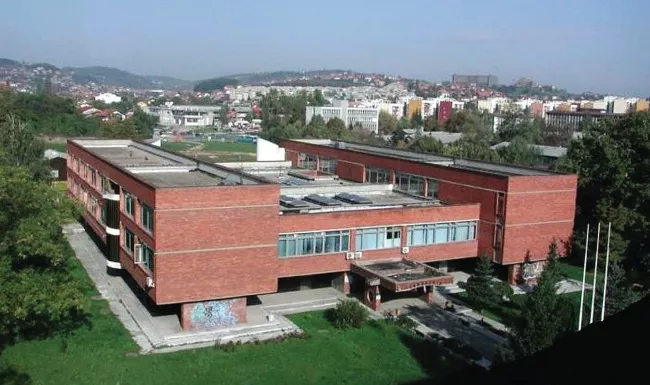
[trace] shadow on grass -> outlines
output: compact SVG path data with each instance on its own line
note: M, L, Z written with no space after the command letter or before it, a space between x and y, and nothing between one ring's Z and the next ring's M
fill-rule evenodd
M453 299L461 302L472 309L479 314L483 314L489 318L499 318L494 320L502 323L507 326L512 326L520 316L521 306L520 300L512 300L505 302L501 302L498 304L491 304L479 303L466 296L451 295ZM490 317L491 314L495 317Z
M422 384L432 384L447 383L459 373L467 373L467 371L482 371L483 369L470 365L454 357L445 352L438 342L403 332L400 336L401 343L408 348L412 356L418 363L422 369L430 378L408 383L409 385Z
M0 385L28 385L32 383L31 378L28 374L20 372L12 366L8 365L0 364Z

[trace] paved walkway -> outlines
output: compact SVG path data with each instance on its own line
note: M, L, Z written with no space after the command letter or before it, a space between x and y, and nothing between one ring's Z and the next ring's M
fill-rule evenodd
M142 353L165 352L202 347L212 346L216 343L272 339L292 332L301 331L298 327L281 314L322 309L335 306L340 295L336 290L330 288L310 291L260 296L261 304L247 307L248 322L231 327L200 332L180 330L178 315L151 313L138 298L136 294L122 277L108 275L106 271L105 257L81 226L77 224L65 226L64 231L77 257L102 296L109 304L111 310L125 327L139 346Z

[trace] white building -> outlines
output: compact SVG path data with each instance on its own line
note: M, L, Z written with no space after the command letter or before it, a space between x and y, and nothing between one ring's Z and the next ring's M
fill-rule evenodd
M215 125L218 121L220 106L185 105L167 105L163 106L150 106L146 112L152 115L158 116L160 125L165 126L203 127Z
M94 97L96 101L100 101L107 104L118 103L122 101L121 97L111 93L103 93Z
M348 107L348 100L335 100L332 107L318 107L310 106L306 107L306 123L311 122L312 118L319 115L327 122L332 118L336 117L344 121L347 127L359 125L363 128L378 134L378 127L379 109L371 107Z

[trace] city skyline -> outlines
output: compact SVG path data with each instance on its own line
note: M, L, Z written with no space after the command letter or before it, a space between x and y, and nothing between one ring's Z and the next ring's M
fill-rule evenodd
M497 0L490 3L467 1L462 4L448 4L436 1L412 1L408 7L384 1L347 3L336 0L308 7L294 0L271 3L214 5L204 0L165 5L145 1L134 4L121 0L110 3L115 14L80 1L53 4L38 0L7 4L4 11L13 16L0 25L0 56L32 62L46 62L59 66L81 66L98 65L114 67L138 74L174 76L181 79L196 80L238 73L340 68L363 72L378 72L433 81L449 80L453 73L480 73L497 75L502 84L509 84L520 77L529 77L542 84L552 84L573 92L587 91L646 97L650 88L650 53L641 49L645 20L650 13L650 4L637 0L614 5L604 0L588 1L576 0L571 8L555 0L540 3L524 1L515 10L508 1Z

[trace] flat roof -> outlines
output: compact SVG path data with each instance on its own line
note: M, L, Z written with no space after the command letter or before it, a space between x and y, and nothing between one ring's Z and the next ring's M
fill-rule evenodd
M273 182L239 170L234 170L223 166L211 164L148 144L130 140L70 140L75 144L108 163L131 174L145 183L155 188L184 187L198 187L241 184L246 185L272 183Z
M408 150L398 149L372 145L340 141L335 141L327 139L291 139L290 141L300 142L315 145L349 151L353 151L367 154L383 156L429 164L432 164L465 170L485 173L498 176L534 176L559 175L555 172L511 165L487 162L469 159L451 157Z

